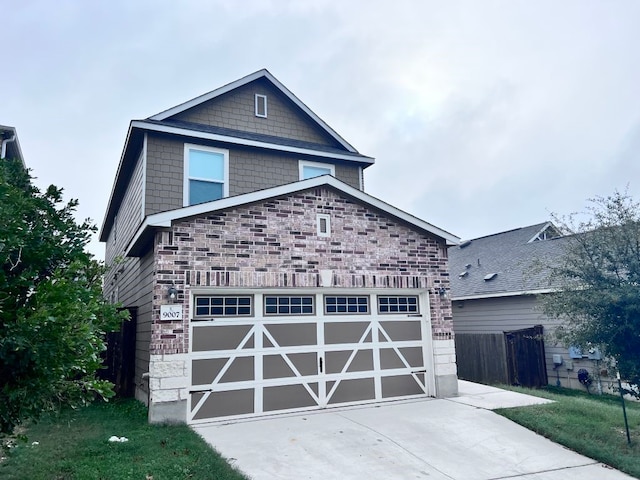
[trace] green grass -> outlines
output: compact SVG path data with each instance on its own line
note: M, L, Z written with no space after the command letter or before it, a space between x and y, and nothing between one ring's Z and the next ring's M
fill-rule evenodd
M640 403L628 401L626 403L632 445L627 444L626 432L620 398L612 395L590 395L579 391L554 387L537 390L511 387L502 387L552 400L556 403L541 405L495 410L501 415L579 453L627 473L640 479Z
M0 464L0 478L7 480L84 480L113 480L124 479L147 480L215 479L246 480L244 476L232 467L214 451L194 432L185 425L148 425L146 407L133 400L124 400L107 403L102 402L77 410L66 410L59 414L47 416L24 430L28 441L18 441ZM112 443L107 440L113 435L129 439L126 443Z

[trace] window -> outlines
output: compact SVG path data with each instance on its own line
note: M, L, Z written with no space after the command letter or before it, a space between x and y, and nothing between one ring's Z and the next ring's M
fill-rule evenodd
M417 296L378 296L378 312L381 314L408 313L419 313L418 298Z
M329 237L331 234L330 215L326 214L317 214L317 235L321 237Z
M335 176L335 165L315 162L303 161L299 161L299 179L303 180L327 174Z
M209 147L185 144L185 163L184 206L188 206L219 199L228 196L228 150Z
M369 314L369 296L324 296L325 312L327 314Z
M253 315L253 296L195 296L195 317L244 317Z
M255 94L255 117L267 118L267 95Z
M314 297L310 295L296 296L270 295L272 296L265 296L265 315L314 315Z

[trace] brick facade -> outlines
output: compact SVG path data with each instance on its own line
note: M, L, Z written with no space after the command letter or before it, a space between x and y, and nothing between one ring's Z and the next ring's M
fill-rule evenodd
M451 303L433 292L433 288L448 288L449 282L445 245L442 239L416 231L380 213L344 197L326 187L311 190L180 222L168 231L157 233L155 244L156 272L151 354L180 354L188 351L188 299L191 288L214 287L320 287L320 271L331 270L334 286L344 288L404 288L429 290L433 340L449 340L453 337ZM166 290L173 282L178 289L180 301L184 302L184 322L160 322L159 317L160 303L166 303ZM316 217L318 213L331 214L331 237L321 237L316 234Z

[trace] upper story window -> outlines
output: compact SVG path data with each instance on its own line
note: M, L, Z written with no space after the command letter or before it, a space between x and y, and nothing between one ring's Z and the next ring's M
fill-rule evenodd
M255 117L267 118L267 95L255 94Z
M185 144L185 176L183 205L187 206L220 199L228 196L228 160L229 154L228 150L189 144Z
M335 176L335 165L323 163L306 161L301 160L299 163L299 179L303 180L327 174Z

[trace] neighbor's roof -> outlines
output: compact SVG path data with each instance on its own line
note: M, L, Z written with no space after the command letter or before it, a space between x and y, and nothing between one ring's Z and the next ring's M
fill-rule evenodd
M147 217L137 231L125 252L126 256L137 256L141 254L149 243L155 229L171 227L173 223L184 219L212 213L274 198L293 194L302 191L320 187L326 187L384 213L413 228L438 237L444 239L447 245L456 245L460 239L452 234L386 203L329 175L325 175L309 179L222 199L151 215Z
M458 300L519 295L552 291L549 275L549 266L553 260L562 256L569 237L563 237L555 226L550 221L461 242L458 246L449 248L449 260L452 300Z

